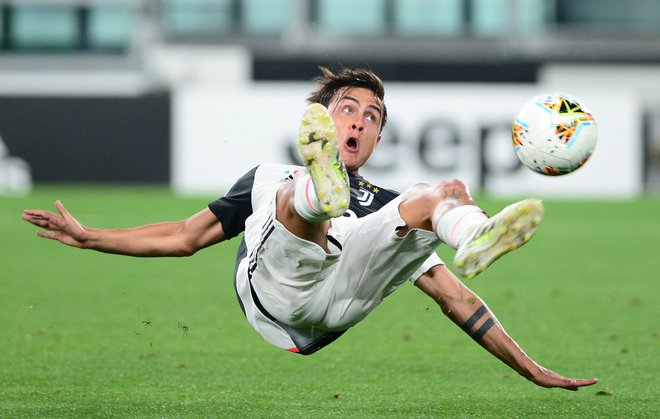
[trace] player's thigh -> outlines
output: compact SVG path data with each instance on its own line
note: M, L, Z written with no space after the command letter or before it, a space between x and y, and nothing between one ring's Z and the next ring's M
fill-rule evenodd
M356 220L333 220L333 228L331 232L336 232L342 247L342 251L335 281L335 288L344 291L348 296L352 293L358 298L375 298L394 282L404 283L440 244L438 237L433 232L420 229L413 229L403 236L397 234L406 224L398 210L400 201L397 199L388 204L377 212Z

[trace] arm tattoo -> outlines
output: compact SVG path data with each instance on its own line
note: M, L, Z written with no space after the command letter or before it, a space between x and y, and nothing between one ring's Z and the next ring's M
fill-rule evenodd
M472 337L475 341L479 342L488 331L491 328L496 324L496 321L492 317L487 319L477 331L472 336Z
M475 341L479 342L484 336L497 322L495 318L485 305L481 305L475 312L461 327L464 331L472 337ZM472 329L479 320L487 314L491 314L478 329L472 334Z
M488 312L487 306L483 305L463 324L462 328L469 333L470 330L483 315Z

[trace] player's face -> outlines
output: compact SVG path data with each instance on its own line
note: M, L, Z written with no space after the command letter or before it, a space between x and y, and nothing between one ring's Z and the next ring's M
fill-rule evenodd
M363 88L344 88L339 91L332 100L328 109L333 118L338 130L338 144L341 157L349 173L358 174L359 170L368 160L381 139L380 132L382 117L382 103L370 90Z

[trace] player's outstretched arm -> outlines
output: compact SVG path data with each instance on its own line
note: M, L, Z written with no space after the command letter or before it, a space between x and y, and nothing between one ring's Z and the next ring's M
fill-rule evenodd
M521 375L539 386L550 388L560 388L576 391L581 387L595 384L598 380L594 378L590 379L579 379L565 377L543 367L530 358L507 333L481 298L469 289L444 266L438 265L419 278L415 285L436 301L444 313L477 342L487 350Z
M49 211L28 209L23 212L22 219L42 228L37 234L41 237L58 241L66 245L79 248L96 250L103 252L134 256L188 256L203 248L219 242L225 239L221 224L213 213L207 208L182 221L157 223L128 229L97 229L84 226L74 218L58 200L55 204L57 214Z

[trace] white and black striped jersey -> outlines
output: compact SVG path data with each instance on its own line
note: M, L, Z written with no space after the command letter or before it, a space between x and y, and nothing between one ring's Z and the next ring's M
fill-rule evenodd
M221 223L227 239L235 237L244 231L246 219L253 213L253 193L260 190L258 182L271 182L276 179L282 182L291 181L295 172L304 168L300 166L278 165L261 165L273 167L265 172L261 169L259 177L255 176L257 171L262 166L257 166L242 176L231 188L225 196L210 203L209 207ZM360 176L350 176L351 199L349 209L345 215L361 217L376 211L399 195L397 192L379 187Z
M257 205L262 205L266 198L266 194L272 194L274 184L292 181L295 173L300 170L305 170L302 166L271 164L264 164L254 168L242 176L231 188L225 196L210 203L209 208L216 216L221 223L227 239L235 237L245 231L247 220L253 213ZM252 300L260 313L277 326L278 331L284 330L295 344L294 348L286 348L305 355L313 353L335 340L346 331L334 331L330 332L289 326L280 322L267 312L261 304L250 283L251 300ZM397 192L379 187L360 176L350 176L351 198L349 209L344 216L362 217L378 210L398 196ZM248 251L244 237L237 253L234 281L235 287L238 280L238 266L247 256ZM246 310L239 294L239 302L245 314ZM263 336L268 340L268 336Z

